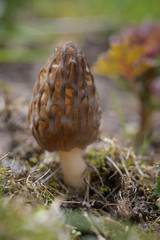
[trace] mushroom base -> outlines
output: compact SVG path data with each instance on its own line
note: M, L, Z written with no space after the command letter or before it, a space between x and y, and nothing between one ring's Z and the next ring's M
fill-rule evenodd
M82 150L78 148L74 148L69 152L59 151L60 160L62 167L64 182L68 185L77 190L82 189L84 189L85 185L83 178L85 177L85 171L87 166L82 156Z

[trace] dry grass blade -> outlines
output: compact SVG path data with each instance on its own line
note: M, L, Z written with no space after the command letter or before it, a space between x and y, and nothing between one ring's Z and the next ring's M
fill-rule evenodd
M134 158L134 162L137 170L139 174L143 177L147 177L142 171L140 167L139 166L138 162L136 158Z
M125 162L124 158L121 156L120 155L120 160L124 168L126 174L129 178L129 173L127 168Z
M49 173L51 169L48 169L42 176L37 179L34 183L36 183L43 178Z
M119 168L116 164L110 157L106 155L105 158L108 162L112 164L112 165L118 172L121 176L122 178L123 176L123 174Z
M3 157L0 158L0 162L1 161L5 158L9 156L11 153L10 152L6 153Z

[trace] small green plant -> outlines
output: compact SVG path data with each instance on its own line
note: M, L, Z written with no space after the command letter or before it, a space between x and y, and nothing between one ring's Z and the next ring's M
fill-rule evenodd
M137 98L139 102L139 113L141 119L139 129L136 140L142 142L144 137L146 137L146 133L151 131L151 119L153 114L155 110L160 110L160 66L160 23L155 24L145 24L139 27L130 27L123 31L118 35L111 37L110 47L109 50L101 55L98 60L94 67L94 72L105 76L117 80L118 85L133 93Z

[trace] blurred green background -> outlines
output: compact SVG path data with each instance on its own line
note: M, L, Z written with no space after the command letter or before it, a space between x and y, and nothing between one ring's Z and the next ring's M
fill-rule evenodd
M0 0L0 19L1 23L0 32L0 62L27 62L44 61L57 45L65 40L72 40L77 42L81 46L88 49L88 46L94 46L91 51L96 51L97 55L104 49L106 49L108 36L110 33L116 31L122 27L135 23L140 23L143 21L149 21L158 20L160 15L160 0L122 0L44 0ZM85 46L85 39L89 39L87 44ZM91 53L91 58L95 58L95 55Z

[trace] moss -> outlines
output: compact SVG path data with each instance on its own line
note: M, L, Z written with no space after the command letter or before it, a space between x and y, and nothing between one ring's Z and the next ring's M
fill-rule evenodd
M60 187L60 185L53 179L51 179L51 181L49 183L50 186L56 189L59 189Z
M33 157L29 160L33 163L36 164L38 162L38 158L37 157Z
M44 160L45 158L45 153L41 153L40 156L40 160Z
M86 158L87 163L91 164L98 168L102 168L105 167L105 156L107 153L106 151L102 150L99 152L95 150L90 150L87 154L87 160Z

